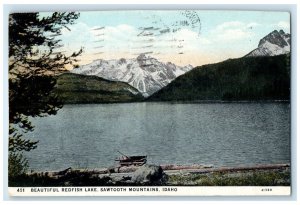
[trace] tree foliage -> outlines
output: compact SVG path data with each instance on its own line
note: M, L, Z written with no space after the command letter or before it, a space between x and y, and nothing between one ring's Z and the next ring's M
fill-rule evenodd
M55 74L65 71L66 66L77 62L76 57L82 53L82 48L77 52L72 53L68 55L64 53L61 49L64 45L59 37L62 33L63 28L69 30L68 25L74 24L76 19L79 17L79 13L71 12L56 12L46 16L42 16L38 13L14 13L9 15L9 121L10 125L9 130L9 152L28 151L37 147L37 142L23 137L23 133L33 131L34 127L30 122L29 117L45 116L56 114L58 110L62 107L62 103L58 100L57 96L50 94L56 83Z
M199 101L203 100L222 101L236 101L277 100L290 100L290 62L289 64L290 54L285 55L258 57L246 57L235 59L231 59L218 63L205 65L197 67L172 81L171 83L148 98L149 101Z
M20 153L11 152L9 153L8 162L8 176L11 178L13 178L23 174L25 174L28 169L28 160Z

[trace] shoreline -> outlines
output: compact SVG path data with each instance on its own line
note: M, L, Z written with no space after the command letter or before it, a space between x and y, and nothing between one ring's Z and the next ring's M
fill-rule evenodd
M143 103L153 103L153 104L157 103L176 104L227 104L234 103L232 104L239 103L283 103L291 103L291 100L231 100L233 101L225 100L195 100L189 101L179 100L177 101L138 101L118 102L99 102L79 103L64 103L64 105L86 105L109 104L124 104Z
M55 187L90 186L290 186L291 178L291 173L290 164L265 164L249 166L223 167L217 167L201 165L160 165L162 166L144 164L146 165L140 166L122 167L118 169L118 167L87 169L74 169L70 168L60 171L37 172L33 172L9 178L9 187Z
M234 172L245 171L266 170L281 169L286 168L290 168L289 162L284 164L261 164L249 166L241 166L227 167L229 166L214 167L211 165L203 165L199 164L187 165L175 165L173 164L159 165L166 174L180 174L184 173L199 174L203 174L215 172ZM58 171L35 171L27 173L28 176L33 175L46 176L53 177L63 175L69 172L81 172L102 175L111 174L123 174L132 173L136 171L140 166L125 166L121 167L116 166L112 167L105 168L81 169L74 169L70 167L66 169Z

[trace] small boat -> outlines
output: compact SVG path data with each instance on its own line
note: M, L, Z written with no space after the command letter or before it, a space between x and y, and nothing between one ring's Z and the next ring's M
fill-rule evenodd
M118 152L122 154L123 155L119 158L115 159L115 161L119 161L120 166L132 166L130 165L136 166L140 166L144 165L147 161L147 156L127 156L118 151Z

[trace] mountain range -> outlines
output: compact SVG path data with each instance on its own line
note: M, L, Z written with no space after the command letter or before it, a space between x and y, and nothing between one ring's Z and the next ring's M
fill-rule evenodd
M190 65L181 67L169 62L164 63L152 57L142 54L137 57L132 59L106 60L101 59L95 60L91 63L74 69L69 73L64 74L58 77L56 91L65 103L92 103L115 102L125 102L140 101L145 99L148 101L177 101L210 100L289 100L290 90L290 60L291 38L290 34L275 30L260 40L257 48L253 50L243 57L235 59L231 59L218 63L200 66L194 68Z
M141 53L137 58L130 59L126 59L122 58L117 60L105 60L101 59L95 60L91 63L86 65L81 66L72 70L71 72L84 75L91 75L101 77L108 80L125 82L129 84L135 88L146 97L150 95L164 87L177 77L194 68L190 65L181 67L169 62L165 63L161 62L154 58Z

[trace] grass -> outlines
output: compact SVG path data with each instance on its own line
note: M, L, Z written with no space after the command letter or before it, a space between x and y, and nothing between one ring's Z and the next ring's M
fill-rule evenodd
M268 170L266 171L251 171L245 172L223 173L218 172L206 174L200 174L178 175L173 175L169 176L168 185L177 186L237 186L290 186L290 170Z

